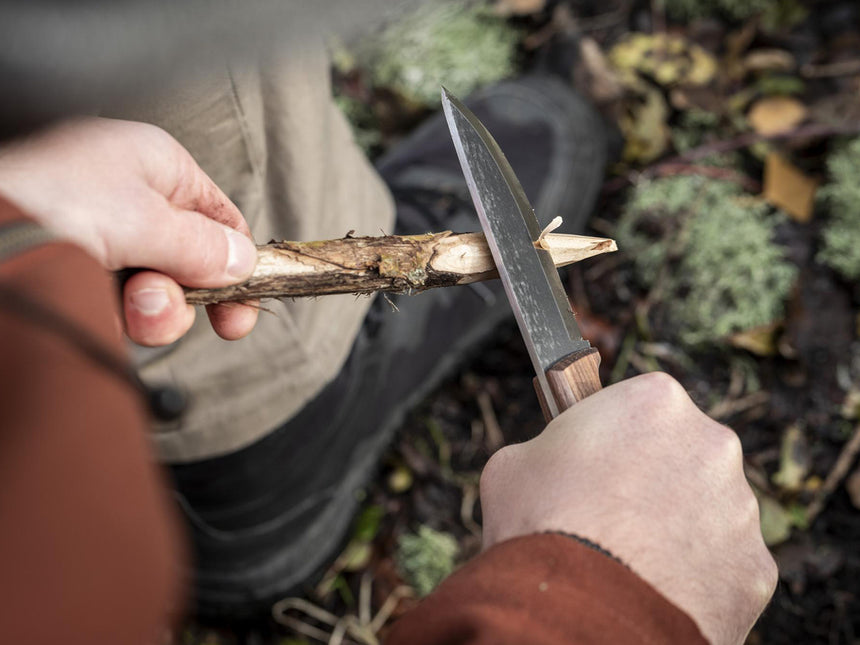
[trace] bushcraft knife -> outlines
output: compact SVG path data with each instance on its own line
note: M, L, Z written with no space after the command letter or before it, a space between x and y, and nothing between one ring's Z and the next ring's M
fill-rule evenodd
M477 117L443 87L442 102L446 119L470 193L498 271L536 372L535 387L545 416L548 421L577 402L601 389L598 370L601 356L582 336L550 254L538 245L541 229L531 206L513 170L496 142Z

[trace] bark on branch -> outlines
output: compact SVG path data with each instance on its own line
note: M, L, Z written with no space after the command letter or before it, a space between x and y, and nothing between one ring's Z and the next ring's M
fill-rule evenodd
M250 279L238 285L215 289L186 289L186 301L191 304L210 304L220 302L267 298L302 297L347 293L357 294L384 291L400 293L414 293L437 287L453 286L498 277L492 256L483 233L456 234L444 232L431 234L407 236L354 237L312 242L282 242L259 246L257 267ZM548 233L541 238L540 245L550 252L557 267L561 267L595 255L618 250L613 239Z

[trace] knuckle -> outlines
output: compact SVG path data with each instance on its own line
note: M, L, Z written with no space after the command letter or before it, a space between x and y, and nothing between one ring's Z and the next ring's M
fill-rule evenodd
M738 468L742 470L743 458L743 447L740 439L737 433L730 428L724 425L715 423L712 433L714 454L719 464Z
M779 571L777 562L771 553L766 548L762 570L762 576L765 587L766 595L766 599L769 599L775 591L779 580Z
M766 547L762 547L762 552L755 565L755 574L753 579L753 583L750 588L749 599L758 609L765 605L773 595L776 590L779 578L779 573L776 561Z
M173 145L176 141L172 135L162 128L154 124L143 122L134 122L140 135L149 138L155 142L167 145Z
M686 392L681 384L670 375L664 372L651 372L636 378L646 395L669 399L675 399L679 397L686 397Z
M630 383L633 387L628 398L628 403L650 415L655 415L659 418L668 415L675 415L687 412L687 406L691 403L686 391L678 381L668 374L663 372L652 372L631 379Z
M745 499L742 506L743 517L745 517L749 523L758 529L760 524L760 511L759 504L757 499L747 484L746 486Z

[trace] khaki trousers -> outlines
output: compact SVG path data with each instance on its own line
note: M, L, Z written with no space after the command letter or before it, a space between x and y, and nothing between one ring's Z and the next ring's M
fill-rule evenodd
M307 240L337 238L354 229L357 235L375 235L393 230L394 208L386 188L352 138L350 128L331 98L329 63L322 42L319 46L290 51L289 59L238 65L225 64L222 70L117 116L154 123L172 134L243 212L258 244L274 239ZM190 394L190 408L180 422L155 428L153 435L158 454L164 461L176 463L206 458L234 451L255 441L290 418L334 377L346 358L371 300L346 295L284 302L266 301L255 329L246 339L229 342L217 338L201 310L190 333L171 347L154 350L134 348L142 377L149 384L173 384Z

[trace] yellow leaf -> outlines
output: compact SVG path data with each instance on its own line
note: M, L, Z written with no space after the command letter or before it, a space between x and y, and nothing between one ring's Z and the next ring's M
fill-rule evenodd
M762 494L757 494L760 514L760 523L762 535L767 546L773 546L781 543L785 541L790 537L792 522L788 512L774 499L769 496Z
M411 471L404 465L397 465L389 475L387 481L390 492L391 491L398 494L407 491L413 485L413 476Z
M367 567L370 562L373 550L372 544L353 540L355 541L350 542L338 558L337 562L340 566L340 570L350 572L359 571Z
M619 126L625 136L624 158L628 161L647 163L661 155L666 149L669 139L669 131L666 121L668 117L668 107L661 93L655 88L650 88L642 98L642 101L631 106L628 113L622 116L619 121Z
M756 327L736 333L729 337L729 343L735 347L745 349L750 352L759 356L774 356L777 352L776 334L782 323L778 321L765 325Z
M717 70L717 64L715 59L702 48L694 45L690 49L691 64L684 81L686 84L695 85L707 85L714 77Z
M810 492L814 492L819 490L823 484L823 480L817 475L812 475L806 479L803 486L804 490Z
M749 112L748 119L752 127L757 133L767 136L789 131L801 123L807 117L807 109L802 103L790 97L774 96L764 98L755 102Z
M766 156L764 174L764 199L773 205L782 209L794 220L801 223L807 223L812 219L816 191L818 186L818 181L809 177L776 152L771 152Z
M654 34L634 33L621 40L609 51L608 58L624 78L626 73L636 72L652 78L659 84L664 86L683 85L706 85L712 81L718 68L714 57L701 47L679 36L662 33Z
M810 462L809 448L804 434L799 425L792 425L783 434L780 450L780 468L772 477L773 482L785 491L796 492L802 489L805 478L809 470Z
M790 52L778 49L758 49L751 52L745 57L743 62L745 69L749 72L786 72L791 71L795 68L796 64L794 57Z

